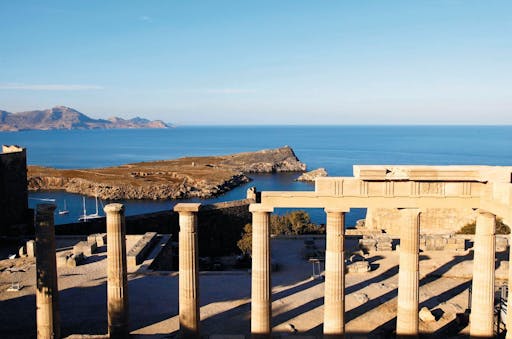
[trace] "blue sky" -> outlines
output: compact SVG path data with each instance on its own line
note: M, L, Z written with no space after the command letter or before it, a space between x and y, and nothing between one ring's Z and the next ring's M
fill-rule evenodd
M180 124L512 124L512 2L459 0L433 1L235 1L79 1L0 1L0 109L13 112L67 105L95 118L140 116Z

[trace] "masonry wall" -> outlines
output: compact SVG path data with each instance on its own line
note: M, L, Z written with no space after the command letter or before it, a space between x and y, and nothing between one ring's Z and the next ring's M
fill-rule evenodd
M8 152L0 153L0 234L5 235L17 235L30 233L32 229L31 214L28 207L27 170L26 153L25 149L19 148L13 151L8 147L3 146L4 151L8 148Z
M200 256L220 256L239 252L236 243L241 237L244 225L251 222L251 214L248 209L249 205L253 200L247 199L201 206L198 216L198 230L199 252ZM126 217L126 224L127 234L142 234L146 232L152 232L172 234L172 239L178 239L179 225L178 214L173 211L158 212ZM83 235L95 233L102 233L106 232L105 218L100 219L94 219L87 222L80 222L60 225L56 225L56 234L61 235Z
M464 209L448 208L435 208L431 209L427 209L420 214L420 233L435 234L445 234L454 233L458 231L467 224L476 220L476 212L472 209L468 208ZM398 235L401 221L398 209L380 208L368 208L365 225L365 229L384 230L389 234Z

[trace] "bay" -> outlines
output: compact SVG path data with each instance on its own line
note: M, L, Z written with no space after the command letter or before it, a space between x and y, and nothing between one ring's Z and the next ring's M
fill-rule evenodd
M0 132L1 144L16 144L27 148L27 164L64 168L85 168L115 166L127 163L178 158L188 156L220 155L280 147L286 145L291 146L300 160L306 163L309 169L325 167L330 176L351 176L353 164L413 164L436 165L512 165L512 126L194 126L169 129L75 130ZM314 190L313 184L295 182L298 173L250 175L254 180L214 199L202 200L181 200L207 203L245 198L247 187L255 186L259 191L270 190ZM44 199L53 199L61 209L65 199L70 213L56 216L56 224L74 222L82 212L82 196L61 192L30 192L29 206L33 207ZM170 209L177 201L122 201L126 206L127 215ZM364 210L354 210L347 218L347 225L353 225L357 219L364 217ZM308 210L315 222L325 223L325 215L321 209ZM88 214L94 212L94 199L86 198ZM286 212L278 209L277 214Z

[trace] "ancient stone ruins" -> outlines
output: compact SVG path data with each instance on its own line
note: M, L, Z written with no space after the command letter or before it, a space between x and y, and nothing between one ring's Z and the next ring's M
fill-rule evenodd
M262 192L259 200L249 206L253 217L251 323L251 334L256 337L271 337L271 305L270 216L275 208L324 208L327 218L325 270L325 289L323 331L326 337L343 337L345 330L345 294L344 217L350 208L395 208L401 216L400 235L398 302L396 333L400 337L417 337L419 333L419 249L422 210L437 208L473 209L477 211L476 232L474 240L474 267L472 287L472 310L470 320L470 336L477 338L493 338L495 227L497 216L509 225L512 220L512 167L462 166L354 166L354 177L325 177L316 179L315 191ZM174 206L179 215L179 313L181 336L186 337L200 337L199 302L197 216L202 205L185 203ZM56 287L55 251L53 243L53 211L51 206L40 205L37 212L37 328L39 338L59 337L58 293ZM107 205L108 263L108 327L111 338L127 336L127 299L126 247L124 241L124 210L122 204ZM509 301L507 327L512 328L512 301ZM509 269L509 289L512 282ZM511 330L506 338L512 338Z

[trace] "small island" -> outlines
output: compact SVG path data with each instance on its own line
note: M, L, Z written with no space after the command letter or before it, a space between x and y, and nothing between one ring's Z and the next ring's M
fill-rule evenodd
M105 200L128 199L137 199L154 200L196 198L204 199L213 197L228 191L251 180L246 174L253 173L300 172L306 171L306 165L297 158L291 147L285 146L280 148L220 156L186 157L177 159L135 163L112 167L88 169L59 169L37 166L28 166L28 186L30 191L51 190L64 190L68 192L91 196L96 196Z

